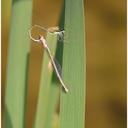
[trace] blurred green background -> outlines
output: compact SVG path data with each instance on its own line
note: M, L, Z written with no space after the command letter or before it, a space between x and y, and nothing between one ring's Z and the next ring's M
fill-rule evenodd
M126 1L124 0L116 1L118 0L85 0L85 22L86 38L87 60L87 88L86 111L86 128L126 128ZM27 101L28 103L26 117L26 124L27 128L32 128L32 124L34 117L36 107L38 92L39 86L38 88L40 78L42 59L42 47L33 43L31 43L31 49L29 65L29 87ZM33 17L32 23L37 24L48 27L55 26L57 25L61 11L63 0L33 0ZM2 0L2 113L4 110L4 101L6 74L7 59L8 47L8 41L10 24L11 6L11 0Z

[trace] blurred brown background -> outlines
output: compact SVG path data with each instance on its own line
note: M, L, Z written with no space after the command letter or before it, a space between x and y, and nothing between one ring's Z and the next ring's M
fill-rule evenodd
M85 0L85 26L86 34L87 64L87 88L86 111L86 128L126 128L126 1L124 0ZM27 128L32 128L32 124L35 111L36 107L38 88L40 77L41 66L42 60L42 48L39 46L32 43L31 48L29 74L29 88L27 102L28 100L27 119L26 124ZM33 21L31 23L49 27L56 26L60 15L63 1L61 0L33 0ZM6 74L7 59L8 47L8 41L10 20L11 0L2 0L2 101L4 101L4 97Z

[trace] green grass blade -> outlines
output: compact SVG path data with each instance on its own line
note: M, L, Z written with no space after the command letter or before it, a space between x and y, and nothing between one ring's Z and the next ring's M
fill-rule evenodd
M24 128L25 110L26 87L27 75L28 57L28 55L30 47L30 42L28 33L28 29L30 28L31 23L32 5L32 1L21 1L14 3L12 8L11 27L9 45L8 59L7 76L6 90L5 99L5 128Z
M57 78L55 73L53 73L51 84L52 84L51 87L50 98L47 111L47 116L45 122L44 128L53 128L53 127L57 128L59 126L59 122L58 121L59 117L58 113L55 112L55 108L56 109L59 98L59 95L58 90L56 86L61 86L59 82L58 84L58 79L55 78ZM62 68L62 61L63 47L63 43L62 41L58 41L56 51L55 57L57 61L58 61ZM64 8L63 6L62 10L59 23L59 27L62 31L64 28Z
M44 127L45 128L52 128L53 118L56 113L55 111L56 109L57 103L59 99L59 90L58 86L59 86L56 82L52 82L51 85L50 91L48 104L47 109L47 113L45 118Z
M84 13L83 0L65 0L65 30L68 37L67 42L68 40L68 43L64 45L63 60L63 73L62 73L64 81L68 85L69 91L68 93L63 92L61 93L60 113L60 128L84 128L85 114L85 65L86 67L85 60L85 43L84 20Z
M56 83L52 83L52 76L53 72L52 65L49 69L49 64L50 60L48 56L46 51L44 51L43 61L42 66L41 81L40 85L38 101L37 108L37 112L36 112L34 128L50 127L48 126L51 125L51 116L55 108L56 102L57 102L57 98L56 98L58 94L58 85ZM57 35L54 35L48 34L47 37L48 44L53 56L55 56L55 54L57 43Z

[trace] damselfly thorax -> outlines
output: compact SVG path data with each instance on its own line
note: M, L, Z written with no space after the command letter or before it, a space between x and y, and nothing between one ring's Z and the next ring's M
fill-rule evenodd
M65 31L63 30L59 30L59 27L58 26L54 27L52 27L46 28L39 25L34 25L30 30L31 32L33 28L37 28L51 34L57 34L57 40L63 42L65 39ZM30 35L31 35L31 34L30 33Z

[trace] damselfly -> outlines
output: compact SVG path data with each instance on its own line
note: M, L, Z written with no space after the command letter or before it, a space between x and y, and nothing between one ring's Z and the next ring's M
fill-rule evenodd
M57 63L54 59L54 58L51 53L50 48L49 50L48 44L44 37L43 36L39 36L39 38L37 39L33 38L31 34L31 30L33 29L30 29L29 34L30 38L34 41L41 43L46 51L50 59L53 66L55 72L63 88L64 88L65 92L68 92L68 89L64 83L61 76L61 72L60 69L61 71L59 64L57 64ZM52 33L51 31L47 29L46 31Z

